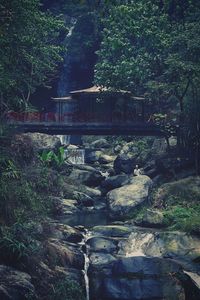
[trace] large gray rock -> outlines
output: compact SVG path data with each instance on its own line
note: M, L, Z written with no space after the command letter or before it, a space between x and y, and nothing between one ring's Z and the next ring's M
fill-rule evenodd
M84 170L74 169L71 173L69 177L72 181L77 182L90 186L97 186L101 183L104 178L101 174L101 173L97 171L93 172L88 171Z
M39 133L27 133L23 134L24 137L28 137L30 140L32 145L35 152L49 151L56 151L61 145L60 139L56 136Z
M105 139L104 138L100 138L102 139L99 139L91 143L91 147L94 148L109 148L110 146L109 142Z
M106 189L108 191L114 189L115 189L129 183L129 176L125 174L121 174L121 175L112 176L105 179L106 180L102 182L102 187Z
M183 232L169 232L161 231L157 232L153 231L148 231L145 229L137 228L137 230L133 231L129 237L127 241L121 241L119 246L120 250L120 255L131 256L140 256L144 255L148 256L165 257L177 259L183 263L187 261L187 262L192 264L193 261L199 261L200 255L200 239L196 237ZM195 266L193 265L192 268Z
M158 258L136 257L131 257L111 261L107 266L103 268L97 264L92 266L89 270L90 280L90 299L95 300L139 300L143 299L148 300L158 299L173 300L185 300L185 294L184 289L178 277L180 275L184 276L181 267L177 264L171 261Z
M135 158L128 154L121 154L119 155L118 155L114 162L114 169L116 173L116 174L120 174L122 172L128 174L132 174L135 167Z
M103 154L99 157L99 160L98 160L100 164L108 164L113 162L115 158L115 157L109 155Z
M112 217L123 217L127 216L136 208L144 203L148 201L150 189L152 185L152 182L150 178L144 175L140 175L142 176L137 176L132 179L129 184L111 191L107 194L108 205L109 207L109 212Z
M31 276L26 273L21 272L14 269L10 267L2 265L0 265L0 299L3 300L26 300L30 299L31 295L33 298L35 294L35 289L32 283L31 282Z
M118 244L116 240L111 239L102 237L92 237L94 238L90 238L87 242L90 248L90 251L97 252L109 253L110 254L117 250L117 244Z

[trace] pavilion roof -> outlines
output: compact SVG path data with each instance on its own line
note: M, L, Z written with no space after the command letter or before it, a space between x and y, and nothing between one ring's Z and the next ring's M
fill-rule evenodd
M89 88L79 90L71 91L70 93L71 95L80 94L96 94L104 92L109 93L118 93L127 94L131 94L131 92L130 91L120 90L115 90L104 87L98 86L94 85L96 86L93 86Z

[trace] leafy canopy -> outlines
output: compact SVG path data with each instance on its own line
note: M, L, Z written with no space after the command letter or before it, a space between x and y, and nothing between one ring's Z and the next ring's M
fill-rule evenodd
M58 43L60 33L64 28L63 22L57 18L53 17L49 12L42 12L40 5L39 0L2 0L0 6L1 15L0 32L0 82L1 104L1 110L12 108L17 108L26 106L29 100L30 94L34 92L37 86L49 84L50 78L55 75L54 71L58 63L61 59L61 48Z

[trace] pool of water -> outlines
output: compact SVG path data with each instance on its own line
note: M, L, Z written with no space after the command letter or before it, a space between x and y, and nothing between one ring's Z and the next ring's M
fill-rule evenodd
M94 226L101 225L105 225L109 224L110 221L108 216L106 212L104 211L86 212L83 211L72 215L69 215L59 218L59 222L60 221L65 224L72 226L76 226L81 225L85 227L86 228L90 228Z

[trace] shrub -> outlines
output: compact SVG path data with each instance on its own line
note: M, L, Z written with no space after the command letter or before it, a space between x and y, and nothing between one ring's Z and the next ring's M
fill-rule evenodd
M70 280L66 278L59 278L58 280L54 281L54 283L52 285L51 294L49 299L52 300L75 300L84 300L86 299L84 295L83 289L79 286L79 284L72 280Z

